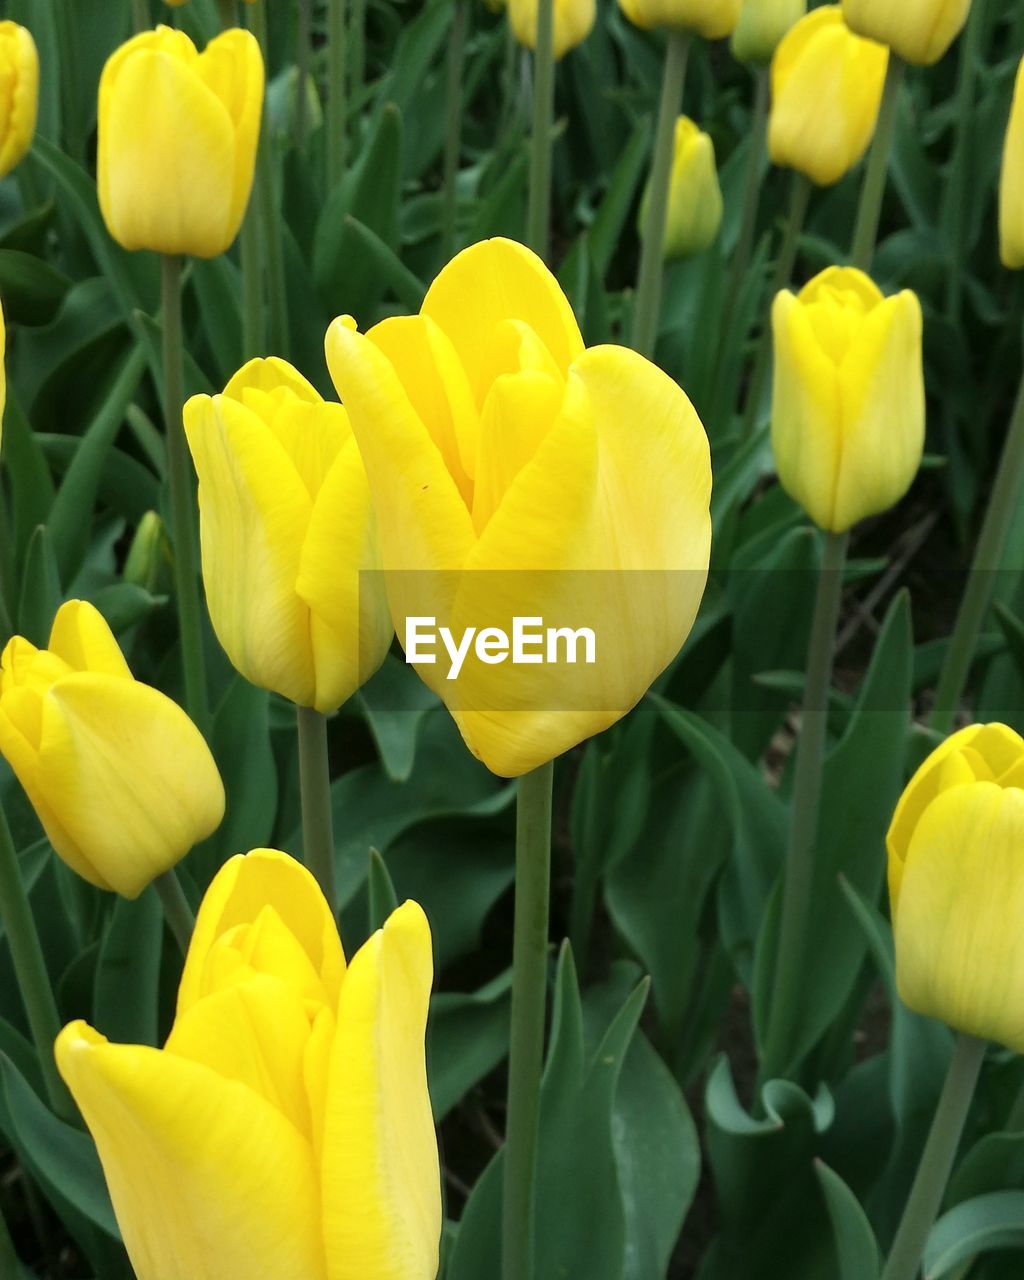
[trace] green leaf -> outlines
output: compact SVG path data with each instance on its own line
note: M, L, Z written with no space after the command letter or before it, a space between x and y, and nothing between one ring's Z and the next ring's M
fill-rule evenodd
M1002 1250L1024 1251L1024 1191L1000 1191L979 1197L959 1205L939 1219L932 1231L925 1252L924 1269L927 1280L941 1280L963 1263L988 1252Z
M369 934L373 933L382 927L399 904L399 900L386 864L378 849L371 848L369 852L368 895Z
M29 543L22 580L22 589L18 612L18 632L42 649L46 646L54 617L63 599L59 571L48 528L41 526L36 529Z
M381 667L360 691L359 699L388 777L397 782L404 782L411 774L415 758L418 733L426 712L437 706L437 698L419 678L408 664L389 653Z
M266 846L272 837L279 796L278 774L271 744L268 693L251 685L241 676L235 676L216 711L211 743L225 787L227 801L224 820L218 830L196 855L209 879L226 858L238 852Z
M163 912L155 889L150 888L133 901L117 897L103 936L94 977L94 1025L112 1041L157 1046L160 966L163 936Z
M14 249L4 248L0 250L0 295L3 299L5 321L9 324L44 325L52 320L63 301L71 284L69 278L41 258Z
M861 1205L842 1179L824 1163L816 1161L815 1171L824 1194L834 1233L838 1270L837 1280L878 1280L880 1273L880 1256L872 1228Z
M511 970L507 970L478 991L469 994L442 992L432 996L428 1030L428 1071L435 1121L439 1124L464 1096L502 1062L508 1054L511 1005Z

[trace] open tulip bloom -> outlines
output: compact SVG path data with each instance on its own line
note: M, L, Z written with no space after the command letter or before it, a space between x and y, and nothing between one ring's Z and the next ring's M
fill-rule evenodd
M438 1155L426 1079L424 1037L432 974L431 936L424 914L414 902L400 907L346 965L333 917L313 877L296 861L275 850L258 850L225 863L204 897L182 976L174 1025L164 1048L111 1043L83 1022L70 1023L56 1041L57 1064L95 1139L127 1251L139 1280L435 1280L442 1215Z
M477 636L456 678L445 651L416 664L418 673L447 702L470 749L499 775L517 776L533 769L625 715L679 651L692 626L705 586L710 550L710 458L706 435L684 391L658 368L629 349L607 345L586 350L568 300L538 257L518 243L496 238L462 251L433 282L419 315L387 319L362 336L347 317L334 322L327 336L327 360L363 456L378 515L382 558L393 620L411 661L409 627L415 618L462 641ZM593 632L593 661L568 662L565 642L552 662L541 647L519 664L499 655L518 618L555 630Z

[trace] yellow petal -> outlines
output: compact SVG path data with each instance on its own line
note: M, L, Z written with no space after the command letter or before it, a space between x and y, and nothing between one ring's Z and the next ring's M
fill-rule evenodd
M569 51L583 42L593 28L596 16L596 0L554 0L553 14L554 28L554 56L557 61ZM519 43L530 49L536 49L538 8L537 0L509 0L508 7L509 19L512 31Z
M324 1235L329 1280L434 1280L437 1271L441 1216L439 1163L425 1069L424 1038L432 977L431 932L420 907L406 902L354 957L342 987L325 1117L322 1179Z
M1017 73L1011 113L1006 134L1001 171L999 216L1001 257L1004 266L1015 270L1024 267L1024 60L1022 60Z
M741 0L621 0L621 7L628 18L637 25L647 28L662 26L693 30L707 39L718 39L730 34L738 24L741 8Z
M57 1064L94 1137L130 1260L139 1280L324 1280L325 1272L319 1226L319 1191L310 1144L280 1112L252 1089L189 1059L146 1047L112 1044L80 1021L67 1026L56 1041Z
M313 386L288 362L277 357L251 359L235 373L226 386L223 393L226 397L244 403L246 391L256 391L269 394L285 388L305 403L319 403L322 398Z
M90 671L131 678L131 672L107 622L94 606L85 601L71 600L62 605L56 614L48 643L49 651L62 659L70 668L82 672Z
M233 241L244 217L253 182L256 155L262 117L264 88L264 66L259 43L251 32L235 28L223 32L212 40L196 62L196 73L210 87L227 110L232 125L234 143L230 207L227 217Z
M914 65L932 65L944 55L967 21L971 0L899 0L898 4L889 0L843 0L843 14L850 27L862 35L890 46L901 57Z
M29 151L33 140L37 121L39 67L38 53L30 31L12 21L0 21L0 74L4 86L0 105L0 177L5 176L15 168Z

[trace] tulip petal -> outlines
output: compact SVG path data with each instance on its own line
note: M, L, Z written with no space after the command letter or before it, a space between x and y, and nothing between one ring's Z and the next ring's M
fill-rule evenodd
M230 209L227 215L233 239L243 219L253 183L255 160L263 112L264 66L259 43L251 32L233 27L215 37L196 61L196 72L215 94L227 111L233 127L234 144Z
M7 69L12 82L3 91L3 115L0 119L0 177L5 176L17 166L30 149L36 128L38 104L39 59L35 42L27 29L10 20L0 21L0 60Z
M999 220L1001 260L1008 269L1017 270L1024 267L1024 60L1022 60L1017 73L1010 117L1004 145L999 192Z
M437 1272L441 1217L439 1164L425 1069L424 1036L432 977L431 932L420 907L406 902L353 958L342 988L325 1115L323 1170L323 1212L328 1280L433 1280Z
M309 381L288 362L278 357L252 358L234 374L225 387L223 393L226 397L244 403L246 391L251 390L272 393L285 388L301 400L313 404L318 403L323 399Z
M48 644L49 651L62 659L71 668L81 672L90 671L131 678L130 669L107 622L95 607L86 601L72 600L62 605L56 614Z
M537 255L523 245L502 237L475 244L457 255L434 280L423 303L422 314L433 320L447 335L463 363L478 404L481 408L489 385L490 346L496 329L506 320L520 321L528 325L546 346L558 369L564 373L585 348L572 308L552 274Z
M127 1251L139 1280L324 1280L325 1271L318 1219L319 1192L310 1144L281 1113L246 1085L221 1077L204 1065L147 1047L112 1044L80 1021L67 1026L56 1041L57 1064L95 1139Z
M36 781L46 805L58 818L75 848L67 851L58 846L59 832L49 832L57 852L71 860L77 850L95 870L90 878L132 898L215 830L224 815L224 788L206 743L187 715L169 698L148 686L107 674L75 673L63 679L43 697L42 726Z

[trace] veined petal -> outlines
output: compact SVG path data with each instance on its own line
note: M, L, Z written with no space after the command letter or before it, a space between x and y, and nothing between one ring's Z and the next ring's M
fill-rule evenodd
M215 94L227 111L232 124L234 140L231 199L228 221L233 230L232 239L240 226L252 188L255 160L263 111L264 67L259 43L251 32L236 27L223 32L212 40L196 61L196 72Z
M139 1280L323 1280L326 1275L319 1229L319 1189L310 1144L279 1111L246 1085L222 1077L202 1064L148 1047L111 1044L82 1022L67 1026L56 1041L57 1064L95 1139L125 1245Z
M131 679L130 669L107 622L95 607L86 601L72 600L62 605L56 614L48 643L48 650L62 659L71 668L80 672L91 671Z
M322 398L309 381L288 362L278 357L253 358L235 373L224 388L224 396L244 403L246 391L251 390L272 393L284 388L290 391L301 400L313 404L320 402Z

